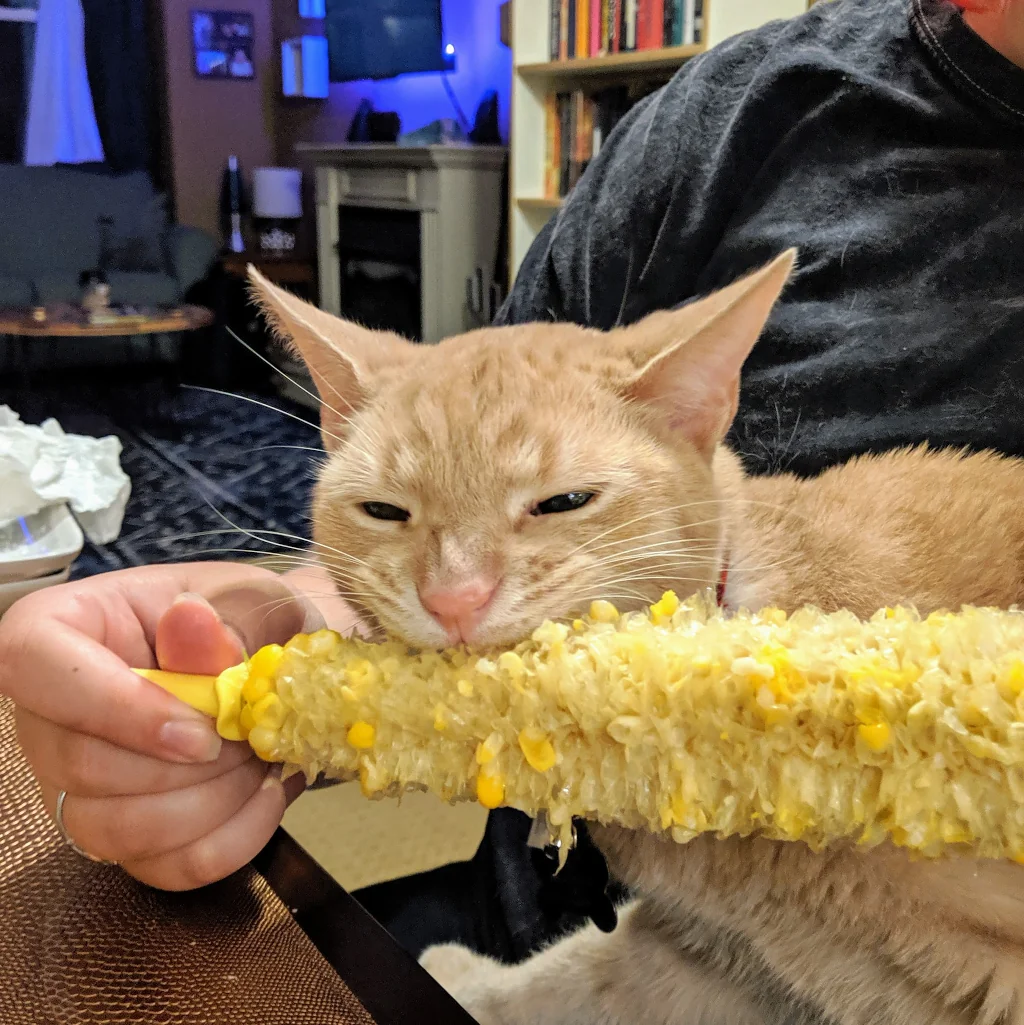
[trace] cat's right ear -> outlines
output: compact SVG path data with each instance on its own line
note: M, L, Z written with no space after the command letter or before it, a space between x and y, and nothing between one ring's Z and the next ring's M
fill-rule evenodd
M377 366L400 358L401 342L396 338L372 331L336 317L300 299L293 294L274 285L251 266L248 270L251 293L275 334L292 352L303 360L313 379L321 398L321 431L326 451L336 449L346 435L350 416L364 405L371 394L374 371Z

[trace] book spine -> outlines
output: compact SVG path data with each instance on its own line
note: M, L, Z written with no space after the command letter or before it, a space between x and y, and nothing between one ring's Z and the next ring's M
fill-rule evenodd
M650 27L649 23L651 8L651 0L637 0L637 18L636 41L636 49L641 50L650 48Z
M571 157L572 152L570 144L571 98L568 94L558 94L559 116L559 131L560 135L559 150L559 175L558 196L565 196L569 188Z
M611 54L620 52L621 46L621 10L622 0L608 0L609 10L610 50Z
M577 33L576 56L580 58L590 56L590 0L576 0L577 12Z
M589 24L590 26L590 38L589 55L596 56L600 54L602 49L602 22L601 18L602 0L590 0Z
M545 101L545 159L544 194L547 199L557 197L559 192L560 146L559 101L558 95L549 93Z
M577 9L578 5L576 0L568 0L568 52L567 56L571 59L576 57Z
M611 8L613 0L601 0L600 7L601 26L600 31L601 40L599 52L603 55L607 54L611 52L611 25L610 18Z
M664 44L665 0L644 0L648 7L648 15L647 26L648 32L647 49L660 49Z
M705 20L704 11L704 0L692 0L694 7L693 29L691 42L698 44L704 42L704 24Z
M564 60L568 58L568 44L569 10L570 0L558 0L559 4L559 59Z
M571 111L570 124L571 155L569 181L569 191L573 188L578 181L581 158L580 147L580 120L581 92L577 91L572 94L570 106Z
M560 58L560 40L561 0L550 0L550 30L549 53L550 60L555 61Z
M627 51L635 51L637 47L638 5L638 0L625 0L624 34L623 49Z
M685 34L685 10L686 0L671 0L672 18L672 24L670 41L670 45L677 46L684 44Z
M664 0L664 13L662 29L662 46L669 47L673 45L674 11L674 0Z

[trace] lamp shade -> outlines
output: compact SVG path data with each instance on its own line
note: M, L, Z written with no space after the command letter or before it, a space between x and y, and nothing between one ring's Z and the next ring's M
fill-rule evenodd
M269 219L302 218L302 178L301 171L293 168L273 167L259 167L252 171L252 213L254 217Z

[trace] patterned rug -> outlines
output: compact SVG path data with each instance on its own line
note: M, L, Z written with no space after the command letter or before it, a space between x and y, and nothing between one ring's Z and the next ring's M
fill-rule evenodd
M156 380L123 379L116 381L67 383L23 395L0 396L29 423L53 415L67 431L98 436L115 433L123 443L122 466L133 483L120 538L105 547L88 543L73 568L72 577L79 578L106 571L154 563L209 558L245 557L244 553L273 555L288 551L278 545L303 547L301 539L309 536L308 506L320 445L318 431L304 421L315 421L315 413L280 398L264 395L229 396L186 388L167 393ZM278 531L294 537L260 535L258 531Z

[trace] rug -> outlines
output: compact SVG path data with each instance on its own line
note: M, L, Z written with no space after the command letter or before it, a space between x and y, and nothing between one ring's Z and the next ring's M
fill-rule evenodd
M168 392L157 381L122 375L118 379L62 381L26 394L0 395L27 423L53 416L66 431L97 436L114 433L123 445L122 466L133 484L120 536L108 546L87 543L71 574L76 579L107 571L155 563L291 553L291 546L302 548L311 531L308 514L314 471L323 455L312 411L274 395L241 393L231 396L186 387Z

